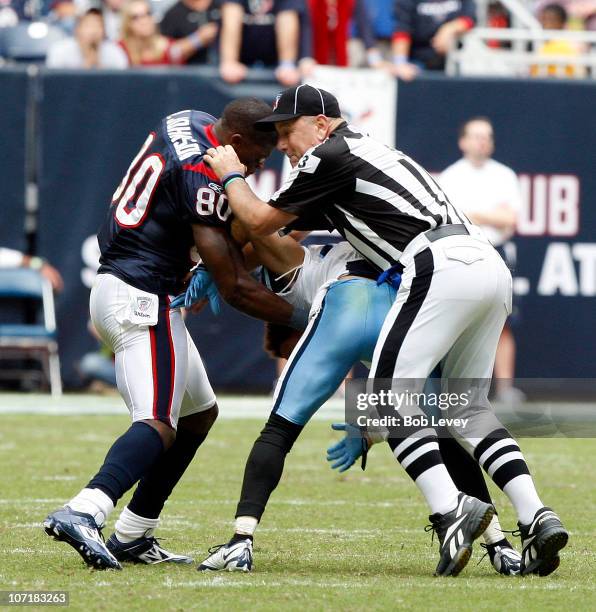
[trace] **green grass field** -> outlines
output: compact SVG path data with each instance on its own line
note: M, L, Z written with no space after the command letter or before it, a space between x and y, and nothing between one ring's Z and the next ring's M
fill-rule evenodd
M374 448L365 474L357 468L340 477L327 467L323 450L337 438L326 422L313 421L290 455L282 482L273 497L257 533L253 574L199 574L193 566L126 566L123 572L89 570L70 547L47 538L41 527L42 518L77 492L95 471L113 439L128 426L126 415L90 416L3 415L0 431L0 590L69 590L71 608L79 610L252 610L392 610L396 609L437 610L582 610L596 609L596 491L593 478L595 440L522 440L522 445L544 501L555 508L572 534L569 546L563 551L561 568L548 578L508 578L497 575L486 559L478 566L482 551L477 544L467 569L456 579L431 576L438 558L436 540L431 548L430 535L424 532L427 511L419 493L385 447ZM220 420L164 510L160 533L167 548L203 559L208 547L228 539L246 457L263 421L258 419ZM513 529L516 523L504 494L494 493L504 528ZM117 516L112 514L109 529Z

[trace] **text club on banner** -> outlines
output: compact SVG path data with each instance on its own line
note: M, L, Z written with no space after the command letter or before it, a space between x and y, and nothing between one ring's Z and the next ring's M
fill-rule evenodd
M589 83L471 79L438 79L421 77L415 81L400 85L396 145L437 175L461 156L458 146L458 129L471 117L486 116L492 121L495 135L495 159L512 168L520 179L522 206L518 216L517 232L509 246L515 253L514 290L521 299L514 329L517 342L517 377L561 378L592 377L596 360L596 328L593 315L596 293L596 177L592 152L596 138L593 104L596 94L596 84Z

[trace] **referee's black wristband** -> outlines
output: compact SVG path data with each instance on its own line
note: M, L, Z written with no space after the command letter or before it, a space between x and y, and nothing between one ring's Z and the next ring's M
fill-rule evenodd
M241 172L235 171L236 172L231 172L226 174L222 177L221 182L225 190L230 181L231 181L239 178L244 180L245 178L243 174Z

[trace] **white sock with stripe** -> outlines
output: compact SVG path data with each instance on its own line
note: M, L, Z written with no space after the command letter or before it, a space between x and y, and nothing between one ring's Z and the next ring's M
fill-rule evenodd
M389 439L388 442L397 460L416 484L424 496L430 508L431 514L439 513L444 514L451 511L457 507L459 491L453 482L449 473L442 461L435 431L429 427L418 431L404 439Z
M476 445L473 455L482 467L510 499L516 511L519 521L523 524L531 523L537 510L544 506L539 497L524 457L518 444L504 427L494 431Z
M438 513L444 514L453 510L457 507L459 491L454 484L445 466L442 464L431 467L424 472L414 481L424 496L429 506L431 514Z
M532 477L528 474L522 474L509 481L502 489L509 498L514 506L520 523L525 524L530 524L534 519L536 512L544 506L538 495L534 485Z

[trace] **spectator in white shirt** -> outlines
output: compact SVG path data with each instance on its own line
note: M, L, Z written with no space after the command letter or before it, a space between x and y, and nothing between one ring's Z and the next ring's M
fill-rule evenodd
M511 269L515 266L515 246L508 242L515 232L518 211L521 206L521 193L517 176L513 170L493 159L494 145L493 128L490 119L483 117L476 117L467 121L460 130L458 145L463 155L461 159L445 169L439 178L439 183L449 199L463 210L471 221L482 228L490 242L495 246ZM497 399L511 403L524 400L524 394L512 386L515 372L515 359L516 345L509 320L505 325L498 345L495 363L495 372Z
M98 9L90 9L77 19L74 37L55 42L50 48L46 60L46 65L51 68L60 68L83 69L87 68L122 69L128 67L128 60L123 50L116 44L105 39L105 29L102 14Z

